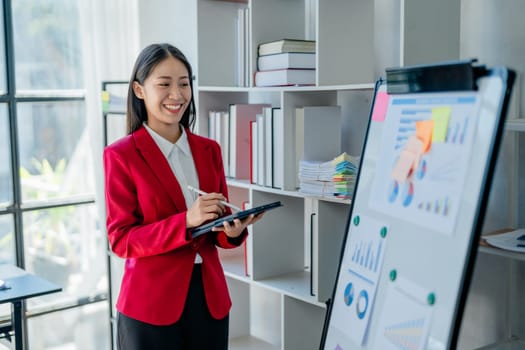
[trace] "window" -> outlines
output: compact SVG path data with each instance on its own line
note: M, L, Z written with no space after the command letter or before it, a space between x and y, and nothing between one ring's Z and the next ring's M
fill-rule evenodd
M79 7L82 0L7 0L2 3L9 27L4 33L4 24L0 29L0 70L5 73L0 75L0 263L18 264L28 271L62 286L62 292L30 299L26 302L25 342L33 349L102 349L110 347L106 243L95 202L95 187L91 140L87 124L84 60ZM0 321L7 322L10 318L10 308L0 304Z
M0 207L5 208L13 204L13 198L12 187L13 189L12 175L10 157L11 142L10 140L8 112L7 104L1 102L0 107L0 140L3 140L3 147L0 148ZM2 261L14 262L14 259L3 260L1 257ZM0 257L2 254L2 248L0 248Z
M66 200L72 196L85 195L92 196L94 192L93 172L89 140L87 132L85 110L83 101L42 101L42 102L17 103L18 146L19 144L21 190L22 200L24 204L32 203L37 204L43 201L61 199Z
M7 86L6 75L6 65L5 44L5 40L3 35L1 35L0 38L0 95L1 95L5 94ZM4 23L4 11L3 7L1 8L0 9L0 22L1 28L5 28Z
M42 90L66 90L83 88L83 75L81 57L82 57L79 24L78 0L11 0L13 17L14 35L15 68L17 93L28 91L32 92Z

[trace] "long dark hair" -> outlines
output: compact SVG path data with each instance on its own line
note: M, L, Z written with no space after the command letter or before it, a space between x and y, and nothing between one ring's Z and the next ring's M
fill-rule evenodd
M127 133L129 134L137 130L147 119L147 112L145 106L144 101L136 96L133 89L133 82L136 81L143 86L145 81L157 64L170 56L179 60L184 64L188 72L192 96L188 107L181 118L180 124L186 128L193 127L195 120L195 107L193 89L193 75L191 65L183 53L177 48L172 45L165 43L159 44L152 44L144 48L138 56L135 63L131 77L128 90L127 107L126 121L127 127Z

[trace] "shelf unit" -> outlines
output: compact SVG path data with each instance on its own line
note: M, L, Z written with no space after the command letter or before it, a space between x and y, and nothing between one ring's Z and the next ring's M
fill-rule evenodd
M242 349L250 349L249 344L258 344L261 340L274 346L270 349L300 349L316 348L319 343L326 309L325 304L331 294L331 287L334 282L350 201L308 196L295 191L283 191L231 179L229 183L230 200L240 206L244 200L254 205L280 200L284 206L278 210L267 213L265 218L254 225L247 243L251 248L245 257L245 247L240 247L232 259L232 252L224 251L222 258L231 289L239 288L246 290L251 301L251 308L242 308L239 314L232 310L231 320L244 317L249 309L251 327L241 334ZM263 89L256 91L245 89L223 89L217 93L209 87L199 91L199 107L202 115L202 110L225 108L224 101L235 103L253 103L264 102L283 107L285 116L292 116L294 106L340 104L343 111L343 133L347 136L343 139L344 149L350 154L360 154L372 95L372 84L366 85L321 88L317 90L309 88ZM279 295L273 299L280 311L261 318L261 311L252 306L268 302L268 295ZM282 325L271 332L265 332L266 322ZM244 274L244 264L250 264L253 269L249 277ZM206 136L207 130L200 123L200 132ZM247 285L240 286L234 281L241 281ZM236 334L235 328L232 322L232 334ZM252 286L257 286L257 292L253 291ZM252 339L245 344L246 339ZM254 345L255 350L260 345Z
M230 103L268 103L282 109L285 120L292 124L296 107L338 104L342 108L341 149L352 155L361 155L375 81L384 69L376 66L374 43L384 40L374 26L376 13L374 2L355 0L326 1L322 0L252 0L241 2L198 0L195 8L197 47L185 49L197 58L196 77L197 133L208 136L208 113L212 110L226 110ZM245 247L240 247L234 251L220 251L234 302L231 317L231 335L233 348L254 349L318 349L320 342L327 302L331 296L351 202L303 195L293 189L282 191L229 179L230 200L239 205L246 201L256 205L278 200L284 203L283 208L267 213L265 218L254 225ZM248 69L252 74L256 69L257 44L283 38L316 40L316 87L253 87L253 77L248 87L236 87L235 22L239 9L247 7L249 20L247 45ZM424 36L431 33L431 29L423 29L417 34L399 29L394 40L398 54L393 60L383 60L385 65L396 66L405 61L415 63L430 59L439 60L458 58L459 41L451 32L437 38L431 43L425 42ZM424 8L420 10L403 9L406 26L422 23L420 13ZM439 12L457 18L458 2L451 2ZM382 28L391 38L392 28ZM413 7L422 3L409 1ZM433 2L424 0L429 7ZM250 266L248 275L245 266ZM414 58L414 52L420 53Z

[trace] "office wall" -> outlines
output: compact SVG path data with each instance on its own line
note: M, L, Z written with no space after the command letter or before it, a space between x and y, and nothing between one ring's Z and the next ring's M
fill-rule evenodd
M198 1L192 0L139 0L139 42L141 48L153 43L166 42L173 44L183 51L190 62L196 74L197 63L196 22L196 9Z
M499 339L516 335L525 336L524 322L525 306L517 297L525 292L525 264L521 261L480 253L475 270L471 289L467 302L459 344L460 349L472 349ZM525 25L522 16L525 11L525 2L521 0L461 0L461 35L460 56L464 58L477 57L481 63L489 65L506 65L518 71L509 118L522 117L525 100L522 75L525 70ZM484 231L507 226L525 226L524 198L525 190L525 172L522 152L525 132L506 132L489 201L488 211L484 225Z

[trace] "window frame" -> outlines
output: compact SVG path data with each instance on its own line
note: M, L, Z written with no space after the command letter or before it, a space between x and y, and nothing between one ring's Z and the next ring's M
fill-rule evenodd
M2 0L4 25L0 34L4 36L5 74L6 91L0 94L0 104L5 104L8 115L9 143L12 189L12 204L0 208L0 215L12 215L14 230L13 236L15 250L14 255L15 259L14 264L25 270L26 262L24 246L23 214L30 211L55 208L66 206L78 206L96 204L95 194L70 197L56 200L49 200L36 203L23 203L20 173L20 166L17 106L22 103L33 102L50 102L79 101L86 102L86 91L81 89L61 90L54 90L16 91L14 28L12 6L12 0ZM28 312L25 301L22 306L22 312L24 316L22 324L24 338L22 346L27 349L29 336L28 332L27 319L68 310L99 302L109 302L108 290L92 295L86 295L70 301L48 307L38 307ZM11 315L0 315L0 331L11 329Z

